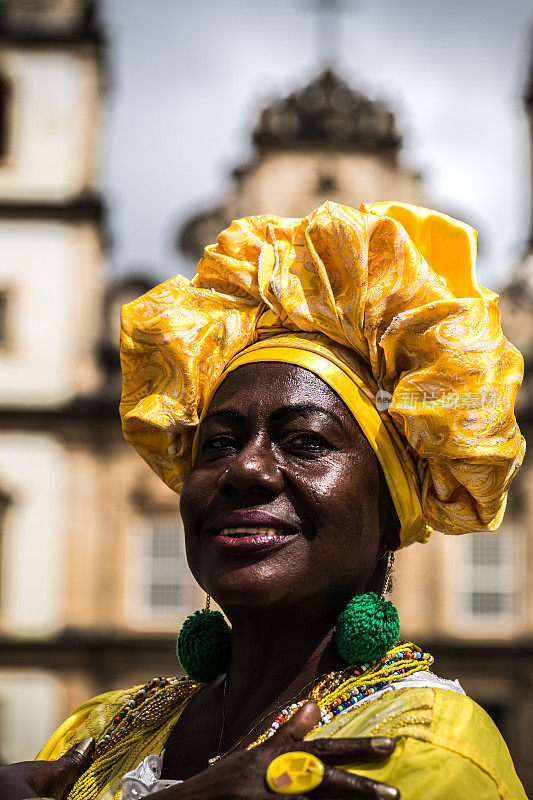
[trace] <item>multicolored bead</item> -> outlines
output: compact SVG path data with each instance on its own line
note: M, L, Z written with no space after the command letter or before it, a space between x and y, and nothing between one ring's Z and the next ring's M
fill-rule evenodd
M310 693L307 699L316 700L321 710L321 718L318 725L325 726L334 718L347 712L360 702L365 701L375 693L381 690L397 678L423 670L428 670L435 660L430 654L421 651L414 645L398 645L374 664L359 664L337 673L332 673L318 683ZM251 748L271 737L275 732L306 700L302 700L287 707L277 716L267 731L246 748ZM346 687L338 695L322 706L323 700L332 694L336 687Z

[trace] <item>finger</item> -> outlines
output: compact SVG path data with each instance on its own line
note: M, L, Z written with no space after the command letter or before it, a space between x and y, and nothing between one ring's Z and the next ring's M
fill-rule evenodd
M90 759L94 751L95 747L95 739L91 736L84 739L72 747L73 751L78 753L84 757Z
M88 768L92 761L91 757L95 746L95 741L93 737L88 737L72 746L56 763L62 767L61 777L64 783L65 789L75 783Z
M35 762L36 771L34 777L34 784L39 796L58 798L63 797L72 786L87 769L90 765L95 743L93 737L89 737L72 746L62 757L52 761Z
M355 775L340 769L326 766L323 780L320 786L308 793L309 798L328 798L328 800L344 800L344 798L351 800L399 800L401 795L397 788L389 785L375 781L363 776Z
M350 764L356 762L375 762L389 758L396 746L395 740L389 737L362 737L354 738L346 737L337 739L319 739L298 743L297 749L313 754L326 764L332 765Z
M280 726L269 742L278 744L290 744L297 741L301 742L304 737L317 725L321 717L320 709L315 702L309 701L299 708L293 716L287 722Z

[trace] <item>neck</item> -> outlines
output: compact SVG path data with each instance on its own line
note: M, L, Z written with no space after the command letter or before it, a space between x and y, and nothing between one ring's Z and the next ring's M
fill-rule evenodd
M321 617L313 613L314 609L301 615L288 610L281 614L273 614L272 609L256 610L251 615L249 610L230 614L232 625L232 656L226 679L225 715L226 721L224 740L228 747L238 738L256 724L251 741L267 726L270 717L292 702L304 698L318 679L333 670L342 669L345 665L338 654L334 640L336 613ZM259 726L259 721L266 716L264 725Z

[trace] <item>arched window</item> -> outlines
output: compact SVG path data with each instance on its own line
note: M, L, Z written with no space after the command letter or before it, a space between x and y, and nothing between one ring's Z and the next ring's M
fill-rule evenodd
M4 160L8 155L10 147L10 123L12 92L11 82L4 76L0 72L0 161Z
M0 487L0 602L2 595L2 589L3 567L4 567L2 555L3 551L3 529L6 513L12 501L10 495Z

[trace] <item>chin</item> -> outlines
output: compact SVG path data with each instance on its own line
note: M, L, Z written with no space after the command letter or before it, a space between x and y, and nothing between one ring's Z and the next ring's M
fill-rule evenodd
M197 581L213 598L220 606L275 606L288 598L308 591L309 579L310 555L307 551L307 543L299 536L295 536L283 546L264 550L260 552L233 552L213 547L209 540L208 546L197 546L200 540L187 541L187 554L190 568Z
M223 609L240 608L275 608L286 604L300 593L305 594L307 590L308 582L302 580L301 585L294 585L287 574L282 574L276 569L270 569L264 565L253 564L235 569L219 572L214 580L212 575L202 583L213 598Z

